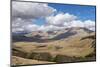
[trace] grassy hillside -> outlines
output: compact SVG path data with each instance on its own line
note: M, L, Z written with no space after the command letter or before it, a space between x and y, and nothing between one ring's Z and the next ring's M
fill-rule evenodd
M17 62L25 61L23 59L19 59L19 58L23 58L27 60L29 59L33 61L33 60L37 60L40 61L40 62L32 63L32 64L40 64L41 61L49 61L49 62L55 62L55 63L59 63L59 62L62 63L62 62L93 61L95 60L95 47L93 47L93 44L95 46L95 33L92 34L90 34L86 36L78 36L76 35L69 38L66 38L62 40L56 40L56 41L45 42L45 43L37 43L37 42L14 42L12 46L12 51L13 53L12 54L13 56L17 56L13 58L13 60L14 62L13 62L13 64L17 64ZM22 63L19 64L30 64L30 62L26 61ZM15 58L18 59L18 61L14 61ZM16 58L16 57L19 57L19 58ZM21 60L21 61L19 61L19 60ZM48 62L45 62L48 63ZM44 62L43 63L44 64Z

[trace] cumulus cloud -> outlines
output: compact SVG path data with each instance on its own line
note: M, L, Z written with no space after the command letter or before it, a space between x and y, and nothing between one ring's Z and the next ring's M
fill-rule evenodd
M73 20L73 21L69 23L69 27L84 27L84 23L82 21L78 20Z
M48 4L39 3L25 2L17 2L13 1L12 4L12 17L16 17L25 18L30 18L28 19L33 18L35 18L44 17L49 15L56 11L57 10L53 8L48 6Z
M31 26L35 25L32 23L33 19L26 19L18 18L14 18L16 19L12 19L12 32L23 31L25 31L26 30L28 26L33 25Z
M45 17L50 15L54 13L54 12L57 10L51 7L47 5L49 4L38 3L26 2L21 2L13 1L12 4L12 32L25 31L31 31L38 30L39 26L35 24L34 23L34 22L36 19L37 18Z
M38 31L39 30L39 26L35 24L31 24L33 25L28 25L24 28L26 32L27 30L27 32Z
M78 18L78 17L72 14L66 13L57 13L57 10L49 6L48 5L48 4L39 3L25 2L17 2L13 1L12 4L12 32L25 31L29 32L36 31L41 31L39 30L44 31L49 31L60 30L71 27L83 27L87 28L91 30L95 30L95 21L89 20L82 21L76 18ZM40 26L35 24L34 22L36 22L34 21L38 19L36 18L45 18L45 20L46 24ZM55 10L57 14L56 15L54 14Z
M72 21L76 19L77 17L71 14L67 13L63 14L65 13L60 13L55 16L51 16L47 17L46 18L47 25L48 24L59 26L62 26L67 24L67 23Z
M73 21L69 23L70 24L66 26L69 27L84 27L90 30L96 31L95 30L95 22L91 20L87 20L83 21L79 20L73 20Z
M63 22L63 20L60 22L56 22L55 20L55 24L54 21L51 21L56 17L52 17L52 19L49 19L49 22L47 22L47 25L41 25L41 26L34 24L35 20L31 19L27 19L17 18L14 20L13 18L12 25L13 28L12 28L14 32L19 31L25 31L29 32L36 31L48 31L61 30L66 28L77 27L84 27L89 29L90 30L96 31L95 30L95 22L91 20L87 20L83 21L74 19L70 21L67 21L67 20ZM59 20L59 19L56 18L56 20Z
M91 20L87 20L85 21L84 22L84 26L89 29L95 31L95 22Z
M43 25L41 26L40 26L38 30L43 31L56 31L54 30L58 31L64 29L66 27L62 27L51 25L45 25L47 26Z
M70 27L84 27L90 29L90 30L95 30L95 22L91 20L85 20L85 21L82 21L76 18L79 18L77 16L67 13L64 14L64 13L60 13L54 16L49 16L49 17L46 17L46 21L48 25L52 25L53 27L55 27L56 30L56 27L57 27L57 29L60 29L60 28L63 29L63 28L70 28ZM63 28L61 28L62 26ZM56 26L56 27L55 26ZM59 27L59 28L58 27Z

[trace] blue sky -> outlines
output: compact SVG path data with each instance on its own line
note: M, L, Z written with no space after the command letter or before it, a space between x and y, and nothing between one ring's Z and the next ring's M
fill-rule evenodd
M95 6L84 6L80 5L66 4L52 4L54 3L48 5L54 8L58 10L56 11L64 12L64 13L68 12L68 13L76 15L80 20L88 20L89 19L95 21Z
M95 11L95 6L84 6L80 5L66 4L60 4L50 3L47 5L54 8L58 11L57 12L69 13L74 15L78 17L78 19L83 21L88 20L96 21L95 17L95 13L96 9ZM42 18L38 18L40 19L37 19L35 23L39 25L41 25L45 23L45 20Z

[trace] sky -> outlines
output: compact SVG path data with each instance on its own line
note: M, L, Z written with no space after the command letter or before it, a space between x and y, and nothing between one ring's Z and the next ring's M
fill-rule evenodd
M12 32L27 31L29 32L41 30L42 31L47 31L60 30L71 27L85 27L91 30L95 30L95 21L96 23L95 14L95 6L84 6L80 5L66 4L49 3L41 3L25 2L17 2L13 1L12 4Z
M50 6L56 8L60 13L60 11L66 13L67 12L75 15L79 17L79 19L84 20L88 20L89 19L95 21L95 6L85 6L81 5L69 4L68 5L64 4L47 4Z
M86 20L88 20L96 21L95 18L95 6L85 6L81 5L69 4L58 4L52 3L48 3L48 6L55 8L58 12L63 12L64 13L69 12L67 13L74 14L74 15L79 17L77 18L83 21ZM42 18L38 19L37 18L36 24L41 25L45 23L44 19L40 19Z

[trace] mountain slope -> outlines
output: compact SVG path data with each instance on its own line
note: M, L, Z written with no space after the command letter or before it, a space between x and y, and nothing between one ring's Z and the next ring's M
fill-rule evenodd
M18 57L20 57L15 59L23 58L27 60L28 59L42 61L49 61L46 63L51 62L56 62L54 63L64 62L70 62L87 61L95 61L96 59L96 53L95 49L96 51L95 45L96 47L95 40L95 32L88 30L84 28L69 28L71 29L67 29L57 32L59 31L51 32L45 32L45 34L49 34L46 38L42 39L42 37L45 37L45 36L43 32L37 32L41 37L39 38L40 37L35 37L37 34L35 36L31 36L29 37L25 36L26 39L26 37L30 39L34 38L33 40L34 41L21 41L13 42L12 49L12 55ZM49 39L48 37L49 36L50 36L53 35L53 38ZM28 64L28 62L22 62L25 64ZM39 40L40 38L41 42L38 42L38 38ZM17 64L16 62L12 64ZM23 61L23 59L20 59L21 62L21 60ZM35 41L34 39L36 38L37 38ZM38 61L37 64L39 64ZM32 33L34 33L33 31ZM43 34L40 34L41 33ZM75 34L72 34L73 33Z

